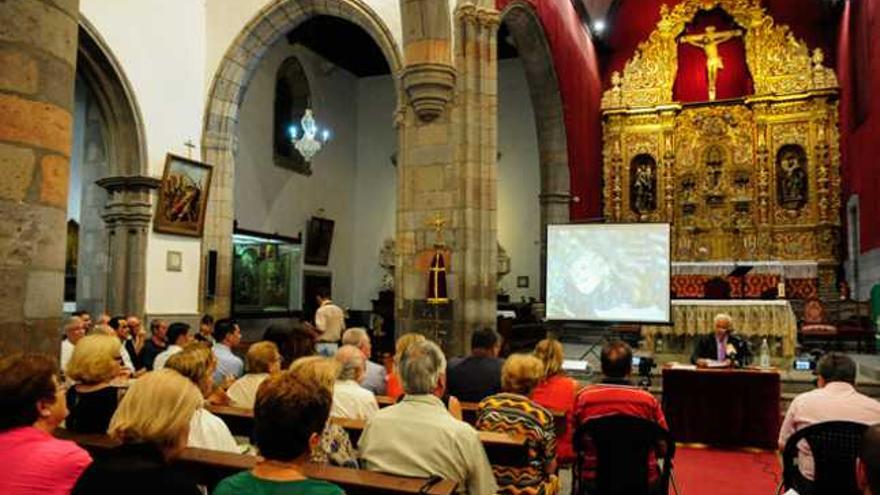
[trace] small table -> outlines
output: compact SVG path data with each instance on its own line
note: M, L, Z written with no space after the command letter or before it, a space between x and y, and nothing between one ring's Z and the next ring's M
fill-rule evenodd
M715 446L738 447L756 447L776 450L780 424L780 404L781 382L778 370L741 369L680 369L668 367L663 369L663 409L672 434L677 442L710 444Z

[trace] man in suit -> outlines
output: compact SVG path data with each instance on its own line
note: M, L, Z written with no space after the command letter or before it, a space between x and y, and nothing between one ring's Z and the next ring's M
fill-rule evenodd
M748 344L744 339L732 334L732 322L730 316L722 313L715 316L714 321L714 334L701 336L697 341L690 362L699 366L707 366L713 361L724 363L728 366L740 367L749 363L751 355Z

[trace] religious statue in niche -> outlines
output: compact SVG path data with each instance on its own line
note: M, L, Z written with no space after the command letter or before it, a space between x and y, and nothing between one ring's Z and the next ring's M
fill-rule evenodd
M718 71L724 68L723 59L719 56L718 46L723 43L735 37L744 35L742 30L733 30L717 32L714 26L709 26L703 34L686 35L681 38L681 42L693 45L704 50L706 58L709 100L713 102L716 98L716 84Z
M807 160L805 150L800 145L789 144L781 147L777 154L777 188L779 205L786 209L797 210L806 205L808 183L806 165Z
M657 187L656 160L648 154L640 154L633 158L630 167L630 206L633 211L639 214L645 214L655 210L657 205L657 199L656 195Z
M706 176L705 179L709 202L714 203L720 201L722 194L722 181L725 151L718 145L713 145L708 148L705 153Z

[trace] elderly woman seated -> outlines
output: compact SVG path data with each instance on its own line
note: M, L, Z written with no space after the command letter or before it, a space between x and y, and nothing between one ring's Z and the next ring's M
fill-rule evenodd
M171 369L147 373L134 382L120 404L110 423L109 435L123 443L95 461L84 473L73 490L74 495L85 495L111 493L123 493L135 495L160 494L201 494L195 482L171 462L185 449L191 418L203 401L199 390L186 379Z
M309 457L309 452L319 446L321 433L329 417L332 394L325 386L310 376L291 371L267 379L259 388L255 405L255 438L261 457L253 469L229 477L220 482L214 491L213 495L237 495L269 493L288 494L343 495L343 491L335 485L324 481L309 479L303 471L303 465Z
M365 375L365 358L362 352L356 347L349 345L341 346L334 357L340 364L339 374L333 390L333 402L330 416L347 418L369 420L378 410L378 403L373 393L359 386Z
M250 346L246 355L246 365L247 373L232 384L227 391L232 406L250 409L254 407L257 391L261 383L271 375L279 373L281 369L282 359L276 344L268 341L261 341Z
M479 403L476 427L480 430L502 432L525 436L528 447L529 461L525 467L492 466L499 486L498 494L511 494L530 493L552 495L559 492L559 482L556 474L556 440L554 419L552 413L528 397L544 376L544 363L533 355L514 354L506 360L502 369L502 392L486 398Z
M122 345L117 337L101 334L84 336L77 344L66 369L67 377L76 384L68 389L66 399L70 413L66 420L66 429L80 433L106 433L111 418L116 410L121 392L112 382L119 376L124 375L122 364Z

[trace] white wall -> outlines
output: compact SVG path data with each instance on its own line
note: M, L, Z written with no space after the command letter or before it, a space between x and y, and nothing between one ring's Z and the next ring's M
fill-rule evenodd
M541 269L540 264L540 180L539 159L534 117L527 81L519 59L499 60L498 95L498 149L501 154L498 171L498 240L511 258L511 272L503 278L500 285L509 293L512 301L518 301L523 297L539 298ZM516 276L529 276L529 288L517 289Z
M187 153L183 143L188 140L199 143L201 134L203 109L205 100L205 61L206 45L204 0L80 0L80 11L108 44L131 84L142 115L145 129L149 175L160 177L167 152ZM200 239L151 234L148 243L146 309L147 313L196 313L198 309L198 287L200 268ZM169 249L183 253L183 272L165 272L165 254Z

